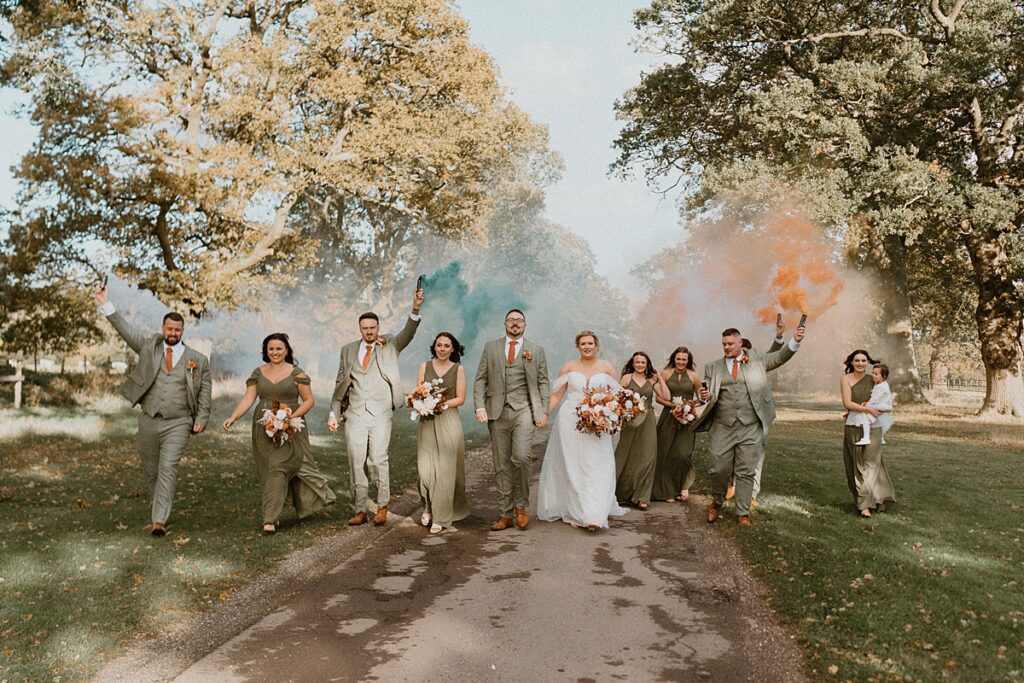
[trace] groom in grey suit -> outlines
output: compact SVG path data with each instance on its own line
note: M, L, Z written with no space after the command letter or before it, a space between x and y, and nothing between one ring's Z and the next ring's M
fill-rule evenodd
M710 524L718 519L731 475L735 474L737 522L742 526L751 526L750 507L758 462L765 445L765 435L776 415L775 403L766 373L784 364L796 353L804 335L804 327L800 325L789 343L776 351L765 354L753 349L744 350L742 334L732 327L722 333L723 358L706 365L700 398L707 403L698 430L709 430L709 453L712 502L708 508L707 520Z
M490 435L501 516L491 529L497 531L506 529L513 525L522 530L527 528L529 520L526 510L529 500L529 479L532 460L531 449L536 428L544 428L547 423L547 409L550 391L546 360L543 348L523 338L526 325L525 313L518 309L511 309L505 316L505 336L487 343L482 353L474 384L474 402L478 422L487 424Z
M136 441L151 498L151 522L147 527L153 536L164 537L175 494L177 467L192 434L203 432L209 419L211 407L211 372L207 357L181 342L185 321L179 313L171 312L164 316L160 334L147 333L133 326L119 314L109 300L105 284L95 292L100 314L104 315L132 350L138 354L138 363L120 388L121 394L134 405L141 404Z
M419 311L423 301L423 290L418 288L414 296L412 312L401 332L389 339L379 336L379 318L372 312L361 314L359 321L361 339L347 344L341 349L339 367L328 422L329 431L338 431L339 419L345 422L345 435L355 514L349 521L350 526L367 523L369 479L367 469L377 488L377 511L372 521L379 526L386 523L390 495L388 450L391 436L393 411L405 403L399 370L399 355L414 337L420 322Z

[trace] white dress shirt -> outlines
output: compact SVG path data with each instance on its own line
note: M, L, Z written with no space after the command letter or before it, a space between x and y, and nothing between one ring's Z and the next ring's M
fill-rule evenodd
M164 341L161 358L161 366L163 366L167 350L170 347L172 356L172 366L176 366L184 354L185 346L180 340L179 343L171 347ZM112 315L116 310L112 302L108 301L98 307L98 312L105 317Z

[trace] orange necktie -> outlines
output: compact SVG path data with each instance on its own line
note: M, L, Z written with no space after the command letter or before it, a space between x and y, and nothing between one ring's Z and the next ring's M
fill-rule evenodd
M734 358L733 361L731 373L733 379L736 380L738 376L738 368L739 362L738 358Z
M172 350L171 346L166 348L165 360L166 368L168 373L173 372Z
M368 366L370 361L372 350L371 346L367 345L365 348L365 354L362 360L362 368L365 370Z
M509 347L507 360L510 365L514 362L516 357L515 353L515 349L517 341L513 340L509 342Z

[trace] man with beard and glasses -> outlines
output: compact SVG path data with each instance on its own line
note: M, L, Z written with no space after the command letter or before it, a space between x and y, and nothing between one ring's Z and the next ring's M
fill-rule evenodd
M145 528L158 538L164 536L175 496L177 466L192 435L203 432L209 419L211 407L211 375L208 357L182 343L184 319L178 312L169 312L163 317L160 334L146 333L125 320L108 299L107 286L103 285L95 291L100 313L105 316L117 332L138 356L138 363L120 388L121 394L134 405L141 405L136 442L151 499L150 524Z

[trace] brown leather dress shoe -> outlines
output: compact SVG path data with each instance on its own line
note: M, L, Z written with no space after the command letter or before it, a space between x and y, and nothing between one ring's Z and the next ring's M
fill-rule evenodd
M753 521L748 517L750 516L742 515L737 517L737 522L739 526L744 527L750 527L754 525Z
M348 522L349 525L355 526L365 524L368 520L368 516L366 511L360 511L355 514Z
M714 523L719 517L721 513L721 507L715 504L716 503L711 503L707 509L707 523Z
M524 507L517 507L514 511L514 519L516 527L521 530L525 530L529 525L529 518Z
M153 522L151 525L151 534L155 537L162 537L166 534L166 530L164 524L157 522Z
M502 515L490 528L495 531L499 531L504 530L513 526L513 519Z
M373 521L374 525L381 526L385 524L387 519L388 513L388 506L379 506L374 516Z

